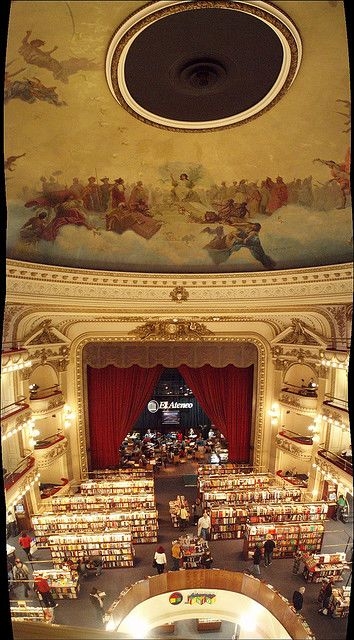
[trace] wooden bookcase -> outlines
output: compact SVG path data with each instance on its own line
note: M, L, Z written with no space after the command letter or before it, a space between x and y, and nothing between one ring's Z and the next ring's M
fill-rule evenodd
M198 619L197 620L197 631L203 632L214 631L218 631L221 629L221 625L222 621L220 619L206 618L200 618Z
M329 603L328 612L333 618L348 617L350 610L350 603L351 587L349 586L339 588L335 588L333 589L331 598Z
M324 525L321 523L276 523L258 524L251 525L247 524L245 530L245 536L243 548L243 555L245 560L250 559L258 542L263 544L268 534L271 534L276 544L273 554L273 559L293 557L298 548L304 552L316 553L321 550L324 532Z
M253 474L239 474L235 473L229 474L223 473L219 475L215 474L198 476L198 481L199 491L202 492L217 490L218 491L238 491L244 489L250 489L266 487L275 483L275 479L274 475L269 473Z
M316 583L322 582L324 578L330 578L335 582L343 581L343 571L350 569L350 565L346 561L346 557L344 552L340 552L338 553L321 555L317 554L303 555L304 566L303 571L303 576L307 582Z
M65 513L56 513L36 514L32 516L32 526L36 539L38 547L45 547L49 546L48 537L54 534L66 534L74 532L78 534L94 533L98 534L109 531L129 531L132 536L132 541L134 544L141 543L151 543L157 541L158 523L158 513L156 509L149 510L129 511L127 510L114 512L104 511L101 512L96 510L92 513L88 511L65 511Z
M154 493L154 477L145 477L143 478L130 478L119 480L88 480L80 483L80 493L83 495L92 495L90 496L103 495L128 494Z
M10 601L10 611L11 619L15 621L20 621L41 622L52 623L54 620L54 613L53 609L49 608L44 608L41 606L35 606L30 604L25 601Z
M238 539L243 537L245 529L245 526L248 520L248 509L245 507L229 506L231 507L219 507L211 508L210 512L211 522L211 529L210 536L211 540L230 539Z
M104 568L132 567L134 563L134 551L131 533L127 532L114 532L110 533L77 535L76 534L58 535L49 536L48 540L52 556L53 565L61 565L67 557L75 561L85 556L100 555L102 558Z
M100 495L82 495L78 494L53 497L50 503L51 511L57 513L61 512L65 513L68 511L85 511L89 512L98 511L111 511L149 509L156 509L156 503L154 493L150 492L146 493L142 492L139 494L130 494Z

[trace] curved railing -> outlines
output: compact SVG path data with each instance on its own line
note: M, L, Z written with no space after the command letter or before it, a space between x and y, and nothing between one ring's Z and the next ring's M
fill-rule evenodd
M195 569L180 571L171 571L141 580L131 586L121 593L119 599L112 604L107 613L111 617L106 627L118 628L118 638L119 636L119 626L129 613L138 605L144 600L166 593L172 593L188 589L194 592L203 589L210 593L211 590L231 591L253 599L267 609L278 621L282 625L293 640L303 640L314 637L309 627L301 615L297 614L288 601L272 587L251 576L244 573L217 569ZM235 612L232 610L232 617L235 618ZM215 616L210 609L210 616Z

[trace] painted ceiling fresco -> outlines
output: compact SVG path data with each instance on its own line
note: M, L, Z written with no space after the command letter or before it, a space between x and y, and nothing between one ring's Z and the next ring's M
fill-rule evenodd
M352 262L353 246L350 177L350 95L345 11L342 2L273 2L290 16L302 37L303 52L299 73L283 98L276 105L252 121L220 131L182 132L161 129L137 120L114 100L106 82L105 63L108 46L118 26L132 13L144 6L145 2L17 1L11 4L5 74L4 146L7 212L7 257L33 263L126 272L201 273L268 271Z

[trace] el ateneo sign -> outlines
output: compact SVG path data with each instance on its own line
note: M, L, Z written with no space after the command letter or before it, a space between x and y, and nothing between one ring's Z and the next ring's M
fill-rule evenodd
M152 413L156 413L159 409L166 411L166 410L185 409L193 409L193 402L163 401L158 402L155 400L150 400L147 406L148 410Z

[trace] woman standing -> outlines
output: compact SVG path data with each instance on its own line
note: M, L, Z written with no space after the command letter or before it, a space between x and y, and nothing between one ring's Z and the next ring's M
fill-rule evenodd
M165 566L167 562L167 561L164 548L160 545L157 549L154 555L154 565L156 566L157 572L158 574L162 574L164 571Z

